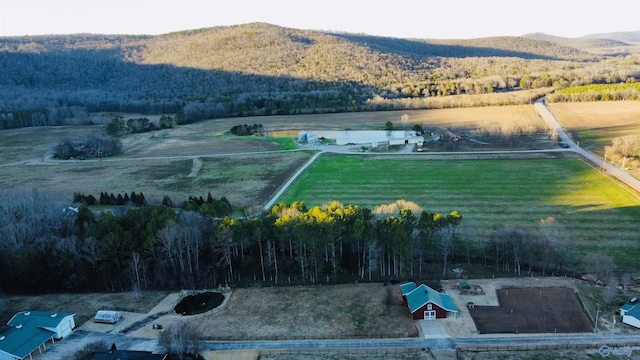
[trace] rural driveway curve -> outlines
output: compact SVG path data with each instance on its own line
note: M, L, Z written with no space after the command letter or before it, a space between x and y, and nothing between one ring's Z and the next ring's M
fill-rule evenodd
M548 108L543 97L542 99L537 100L534 105L536 109L550 128L555 129L560 139L579 155L597 167L599 167L623 183L636 191L640 192L640 181L629 174L625 171L607 162L590 152L578 146L568 135L557 119Z

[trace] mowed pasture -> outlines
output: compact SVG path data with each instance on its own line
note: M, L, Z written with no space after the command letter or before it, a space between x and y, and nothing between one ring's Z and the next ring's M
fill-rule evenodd
M581 160L569 155L564 158L492 159L452 159L446 156L434 157L420 155L391 158L366 155L323 155L288 189L281 199L285 202L304 201L309 207L335 201L372 208L401 199L416 202L424 211L446 213L456 210L462 214L465 223L475 226L473 239L486 238L492 226L499 224L525 229L536 229L540 220L552 216L565 228L570 242L576 245L580 252L603 252L612 256L620 268L637 269L640 252L640 202L637 197Z

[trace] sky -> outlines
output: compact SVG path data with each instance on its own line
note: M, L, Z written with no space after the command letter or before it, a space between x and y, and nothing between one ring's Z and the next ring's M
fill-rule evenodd
M630 31L640 31L640 24L636 20L640 7L640 1L636 0L387 0L136 0L0 0L0 36L40 35L86 33L103 34L155 35L177 31L217 26L237 25L254 22L263 22L290 28L355 33L403 38L463 39L495 36L516 36L536 32L567 37L578 37L589 34Z

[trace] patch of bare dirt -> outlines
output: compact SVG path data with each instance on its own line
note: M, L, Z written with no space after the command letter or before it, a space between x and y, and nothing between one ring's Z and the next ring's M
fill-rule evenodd
M202 160L198 158L195 158L194 157L192 166L191 171L188 176L189 177L193 177L197 175L200 170L202 166Z
M458 287L459 280L442 280L441 283L445 292L450 295L459 312L456 318L451 321L444 322L445 329L450 336L455 337L470 337L479 335L479 334L468 307L468 302L472 302L478 306L498 306L500 305L496 291L505 288L535 288L564 287L573 289L577 280L571 278L557 277L532 277L530 278L507 278L485 279L475 279L465 280L468 284L480 286L485 294L482 295L462 294Z

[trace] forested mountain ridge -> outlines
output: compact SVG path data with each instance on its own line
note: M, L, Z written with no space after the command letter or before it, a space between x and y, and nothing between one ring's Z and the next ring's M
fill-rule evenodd
M591 34L583 36L585 38L591 38L608 39L615 40L623 42L630 44L640 44L640 31L630 31L628 32L617 32L609 33Z
M237 116L352 111L403 107L424 108L426 98L462 94L483 94L520 88L527 89L625 81L638 75L635 59L615 59L549 41L520 37L502 37L462 40L401 39L362 35L291 29L263 23L198 29L155 36L101 35L83 34L73 35L0 38L0 128L68 123L71 118L76 123L86 122L88 112L134 112L146 114L177 113L179 122L189 122L207 118Z
M558 44L562 46L572 47L577 49L586 50L596 48L607 48L625 46L630 46L630 44L622 41L611 38L589 37L574 38L562 37L541 33L530 33L522 36L530 39L547 41Z

